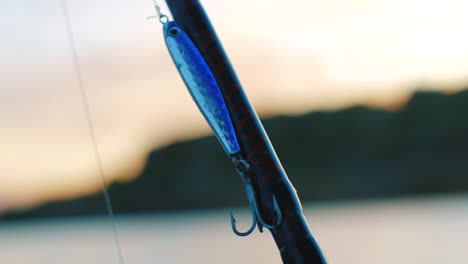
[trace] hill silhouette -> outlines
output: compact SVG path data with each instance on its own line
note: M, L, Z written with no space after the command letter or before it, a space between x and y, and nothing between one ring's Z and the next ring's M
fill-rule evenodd
M359 106L338 111L324 112L314 112L298 116L280 116L264 120L263 123L289 177L297 190L302 201L392 197L396 196L468 191L468 89L457 93L446 95L437 92L423 91L415 93L406 106L395 112L380 110ZM149 154L146 166L140 177L127 184L112 184L109 189L116 213L149 212L201 208L247 206L243 186L231 163L214 137L211 136L177 143L155 150ZM105 210L102 193L73 200L49 203L27 212L7 214L4 219L100 214Z

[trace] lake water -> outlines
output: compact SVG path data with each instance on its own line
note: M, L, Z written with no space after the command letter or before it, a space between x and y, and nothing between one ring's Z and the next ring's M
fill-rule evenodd
M468 263L468 195L460 195L431 198L389 200L385 201L309 204L304 207L311 229L330 263L355 263L359 264L394 263ZM256 232L248 237L238 237L233 234L230 227L228 210L222 210L185 213L125 216L117 216L117 227L121 242L125 263L281 263L278 252L269 232L261 233ZM0 263L24 264L29 263L61 263L73 264L94 263L105 264L118 262L111 226L105 217L70 220L36 221L20 223L0 224ZM240 223L244 228L249 225L250 217L247 210L234 210Z

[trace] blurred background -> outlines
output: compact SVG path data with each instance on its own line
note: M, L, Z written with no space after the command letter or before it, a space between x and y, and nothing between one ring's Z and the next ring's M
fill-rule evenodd
M468 6L467 1L397 0L291 0L225 1L203 0L203 4L235 68L247 94L261 118L280 159L300 197L311 229L330 263L465 263L467 259L468 199L468 102ZM69 11L98 145L116 216L116 223L126 263L280 263L278 251L268 232L243 238L235 237L230 228L228 209L234 207L241 225L246 228L250 221L245 194L241 181L192 101L167 52L159 22L145 18L155 12L151 1L107 0L67 0ZM93 150L59 0L3 0L0 9L0 106L0 263L118 263L111 226L107 219L100 176Z

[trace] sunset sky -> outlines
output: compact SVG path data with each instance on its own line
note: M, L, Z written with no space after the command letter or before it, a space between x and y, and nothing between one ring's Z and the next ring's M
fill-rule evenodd
M463 0L352 0L224 1L206 0L201 2L205 7L251 101L261 116L302 113L306 111L336 109L358 104L391 108L404 102L415 88L430 88L453 92L468 84L468 2ZM100 182L75 74L63 17L58 0L9 0L1 2L0 15L0 59L0 209L33 205L47 200L74 196L99 190ZM151 0L69 0L68 3L83 75L106 175L110 179L128 179L138 175L149 150L172 142L211 133L185 88L167 52L159 22L145 18L155 13Z

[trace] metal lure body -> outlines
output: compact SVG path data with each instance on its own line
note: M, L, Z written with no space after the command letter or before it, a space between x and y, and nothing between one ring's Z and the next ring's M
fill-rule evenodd
M224 100L214 76L205 60L190 38L173 20L164 24L163 28L165 41L170 54L184 82L196 104L227 153L231 156L241 151L231 119Z

